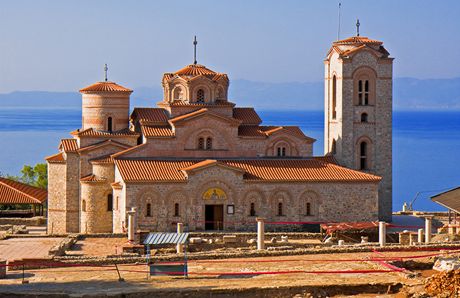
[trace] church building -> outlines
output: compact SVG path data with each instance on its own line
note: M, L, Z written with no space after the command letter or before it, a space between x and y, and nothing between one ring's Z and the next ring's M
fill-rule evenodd
M325 156L313 157L314 139L308 136L297 126L266 126L253 107L239 107L228 99L229 77L224 73L219 73L195 62L175 72L165 73L162 80L164 95L156 107L135 107L130 114L130 89L106 80L81 89L82 99L82 127L70 133L72 138L60 140L59 153L46 158L48 165L48 234L81 233L119 233L127 230L127 212L134 208L136 215L136 229L156 231L173 231L177 222L183 222L190 231L203 230L247 230L255 228L256 217L262 217L271 222L350 222L384 220L391 220L391 188L392 60L381 42L364 37L356 36L334 42L325 59Z

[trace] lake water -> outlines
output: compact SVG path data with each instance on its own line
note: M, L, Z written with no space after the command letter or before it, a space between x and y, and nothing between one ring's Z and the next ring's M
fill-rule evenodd
M440 206L431 202L429 196L446 189L460 185L460 112L405 112L399 111L394 113L393 130L393 210L400 210L404 201L411 201L415 196L417 192L421 192L413 207L418 210L444 210ZM57 148L60 139L70 137L69 132L81 126L81 110L60 109L56 110L45 109L29 109L1 108L0 113L0 173L17 175L24 164L34 164L38 162L43 162L43 158L57 152ZM314 155L323 155L323 111L258 111L265 125L299 125L307 135L317 139L314 148Z

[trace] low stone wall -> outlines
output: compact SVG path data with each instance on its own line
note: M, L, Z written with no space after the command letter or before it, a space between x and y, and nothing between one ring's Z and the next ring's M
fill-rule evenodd
M42 226L46 225L46 218L41 216L40 217L24 218L0 218L0 225L17 225L36 226Z
M51 256L61 256L65 255L65 252L71 248L77 241L79 237L77 236L79 235L72 235L65 238L58 244L51 248L49 252L47 253Z

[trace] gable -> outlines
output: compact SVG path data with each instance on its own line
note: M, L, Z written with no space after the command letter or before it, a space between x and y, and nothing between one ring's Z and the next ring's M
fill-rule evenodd
M178 116L169 120L171 124L175 125L176 126L183 125L188 122L193 120L202 119L211 119L230 124L235 126L240 125L241 121L236 119L212 112L205 108L192 112L187 114L186 114Z

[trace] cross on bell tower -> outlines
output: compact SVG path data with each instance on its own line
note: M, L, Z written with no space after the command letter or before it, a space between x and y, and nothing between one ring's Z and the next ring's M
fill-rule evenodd
M104 69L104 74L105 82L109 81L108 80L108 68L107 64L105 64Z
M198 43L196 39L196 36L194 36L194 42L193 40L194 50L194 63L196 66L197 62L196 55L197 43Z
M357 36L361 36L360 35L359 31L360 23L358 18L356 24L357 32Z

